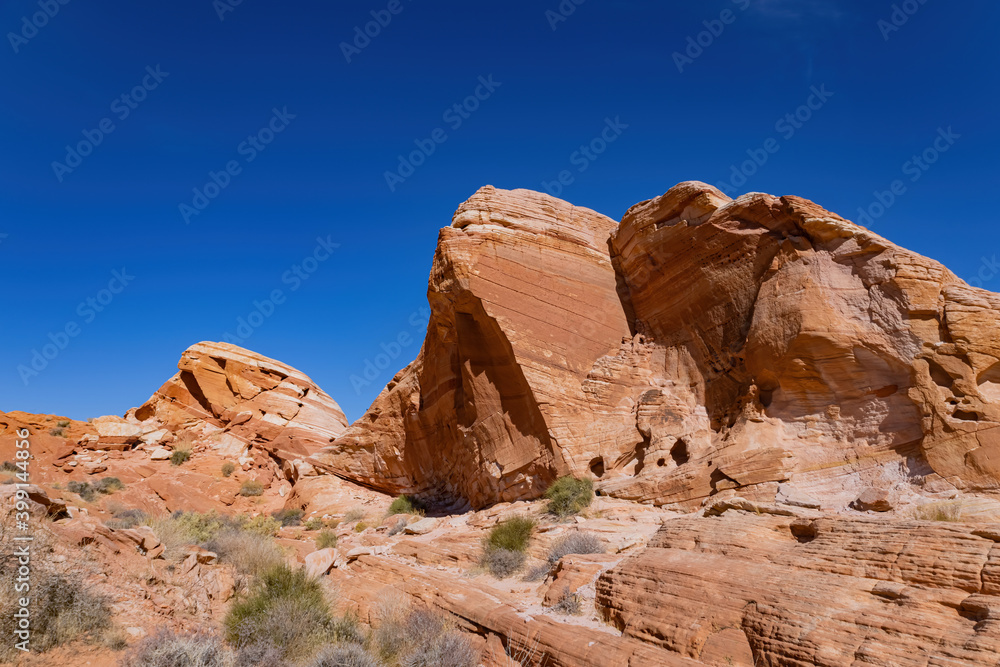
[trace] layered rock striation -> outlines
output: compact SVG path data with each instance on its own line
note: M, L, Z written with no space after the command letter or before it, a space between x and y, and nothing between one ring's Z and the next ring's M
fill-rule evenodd
M389 492L423 493L480 507L494 502L536 497L559 475L592 476L605 494L653 504L695 504L728 488L772 498L782 482L844 506L870 485L901 486L930 491L995 489L1000 483L1000 356L1000 296L968 286L939 263L904 249L806 200L751 192L733 201L711 186L691 181L630 209L618 225L602 215L535 192L484 187L461 206L440 236L428 286L431 316L421 353L382 392L365 415L315 457L330 471Z

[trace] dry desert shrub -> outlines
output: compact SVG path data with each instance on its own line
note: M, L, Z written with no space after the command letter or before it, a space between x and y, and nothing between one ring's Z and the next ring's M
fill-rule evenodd
M177 634L166 630L146 638L137 644L132 650L131 655L122 662L123 667L235 667L233 655L218 637L204 633L190 634Z
M237 530L230 530L222 532L203 544L204 548L217 554L221 563L230 563L239 574L257 576L277 565L283 561L283 556L280 549L274 541L267 539L263 539L255 533Z
M362 644L352 643L347 643L328 647L322 650L312 661L308 663L308 667L384 667L383 663L366 648Z
M397 664L401 667L475 667L478 663L478 656L467 638L450 624L444 615L425 609L410 609L406 603L396 599L391 599L381 605L377 612L378 624L372 636L375 651L387 664Z
M550 565L555 565L562 557L572 554L601 554L605 551L601 540L592 533L579 531L571 533L558 540L551 549L547 558Z
M586 479L578 479L571 476L565 476L560 478L548 488L544 496L549 499L547 511L557 517L564 518L578 513L590 505L594 497L593 481Z

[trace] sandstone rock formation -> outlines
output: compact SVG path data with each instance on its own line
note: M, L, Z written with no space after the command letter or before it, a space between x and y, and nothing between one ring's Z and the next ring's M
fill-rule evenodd
M295 463L304 468L305 459L329 444L346 429L347 421L339 406L308 377L292 367L230 344L205 342L193 345L184 352L178 365L179 372L169 380L144 404L128 413L119 431L131 426L137 441L142 434L163 433L160 437L203 444L219 455L243 462L252 458L251 448L258 448L295 468ZM98 446L103 448L106 438L99 421L95 419L101 436Z
M733 201L709 185L689 181L629 210L620 223L540 193L483 188L457 210L452 225L441 232L429 282L430 324L419 357L394 378L363 417L317 457L325 469L389 492L423 493L480 507L496 501L537 497L552 480L563 474L594 477L602 493L647 503L693 505L718 492L739 487L741 495L773 500L779 484L787 483L827 504L844 507L867 487L905 487L900 492L997 489L1000 479L1000 296L967 285L940 264L898 246L804 199L751 193Z
M1000 556L996 526L986 528L937 522L866 520L831 517L808 520L735 512L711 519L687 518L666 522L647 547L599 577L596 604L624 635L710 664L839 667L847 665L890 665L900 667L996 664L1000 651L1000 589L997 575Z

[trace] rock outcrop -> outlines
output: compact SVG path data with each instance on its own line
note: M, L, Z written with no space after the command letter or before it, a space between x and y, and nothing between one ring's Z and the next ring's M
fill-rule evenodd
M939 522L860 520L832 516L810 520L729 511L717 518L685 518L666 522L644 550L603 574L597 582L597 605L623 635L699 660L699 664L816 666L889 665L894 667L963 666L995 664L1000 653L1000 552L997 528Z
M1000 484L1000 296L967 285L939 263L904 249L804 199L752 193L733 200L708 185L691 181L630 209L620 223L540 193L483 188L457 210L452 225L442 230L427 289L432 313L420 356L393 379L367 413L318 457L326 469L383 490L449 497L478 507L497 501L536 497L559 475L592 476L603 493L646 503L694 505L727 488L773 500L779 484L788 482L824 502L844 507L870 486L935 490L995 490Z
M122 427L131 426L137 430L136 440L146 434L161 434L160 438L204 444L219 456L250 461L252 448L257 448L288 464L292 475L298 469L312 470L304 460L328 445L347 428L347 420L339 406L308 377L294 368L231 344L203 342L192 346L184 352L178 365L179 372L164 384L145 404L127 413ZM159 444L159 440L146 438L150 445ZM104 444L105 437L102 430L98 447Z

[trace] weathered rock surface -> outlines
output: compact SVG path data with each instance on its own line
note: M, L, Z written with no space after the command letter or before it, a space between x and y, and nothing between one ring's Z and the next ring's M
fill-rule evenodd
M165 430L180 441L203 445L220 456L248 460L255 446L283 460L300 462L296 476L307 471L304 460L330 443L346 429L347 421L338 405L309 378L294 368L228 343L198 343L184 352L178 365L179 372L169 380L142 406L129 412L122 427L132 427L137 442L143 435L158 435L152 442L158 442L165 437L159 433ZM100 445L107 439L102 431Z
M603 493L647 503L692 505L729 488L774 499L778 484L789 482L824 506L845 506L868 486L984 490L1000 487L1000 296L970 287L942 266L800 198L751 193L733 201L709 185L689 181L629 210L619 225L596 213L538 193L483 188L457 210L452 225L441 232L429 282L430 322L420 356L393 379L364 416L318 457L325 469L392 493L421 493L481 506L498 501L536 497L559 474L593 475Z
M811 521L806 531L801 522L772 516L727 511L722 517L680 519L666 522L647 548L600 576L597 583L597 604L624 635L712 664L707 656L731 655L734 665L774 665L836 667L847 665L891 665L895 667L949 667L995 664L1000 656L1000 544L975 526L940 522L895 522L828 517Z

